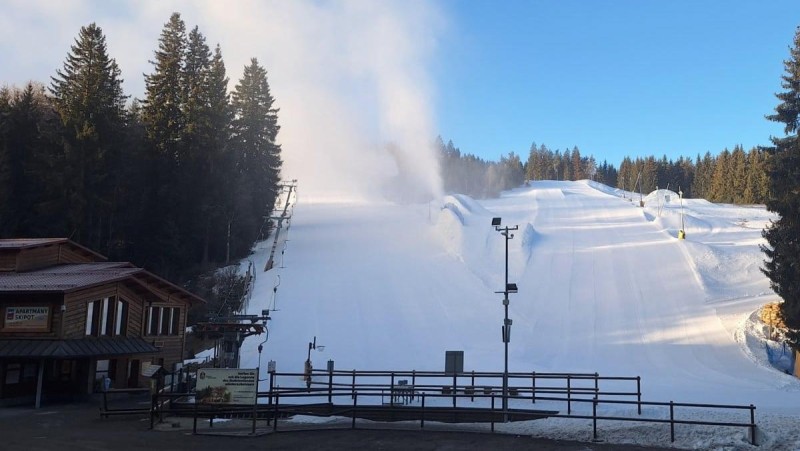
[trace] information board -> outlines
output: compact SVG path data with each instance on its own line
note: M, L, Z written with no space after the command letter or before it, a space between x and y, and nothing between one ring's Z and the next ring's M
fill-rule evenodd
M256 400L258 380L258 369L212 368L197 369L196 399L198 403L207 404L254 404Z

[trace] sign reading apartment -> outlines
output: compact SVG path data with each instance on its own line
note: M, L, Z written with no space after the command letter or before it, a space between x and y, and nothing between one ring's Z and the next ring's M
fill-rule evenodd
M3 331L49 331L50 307L44 306L8 306L5 310Z
M256 400L258 377L258 369L203 368L197 371L196 397L198 403L209 404L254 404Z

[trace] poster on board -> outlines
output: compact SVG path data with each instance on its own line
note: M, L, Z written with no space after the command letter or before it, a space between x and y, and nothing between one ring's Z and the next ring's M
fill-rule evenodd
M217 368L203 368L197 370L196 398L198 403L205 404L254 404L256 400L258 380L258 369Z

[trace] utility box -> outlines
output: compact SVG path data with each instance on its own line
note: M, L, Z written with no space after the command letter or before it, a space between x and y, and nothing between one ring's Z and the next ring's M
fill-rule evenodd
M459 373L463 373L464 369L464 351L446 351L445 368L445 372L450 374Z

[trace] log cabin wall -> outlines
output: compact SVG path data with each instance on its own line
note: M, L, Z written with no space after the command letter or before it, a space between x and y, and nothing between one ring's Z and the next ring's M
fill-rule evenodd
M9 251L5 250L0 252L0 272L9 271L16 271L16 251Z
M161 354L154 356L153 363L164 365L167 371L172 371L175 363L180 362L184 359L185 336L186 322L186 313L188 309L188 303L174 300L170 302L155 302L145 307L143 312L144 316L142 322L144 329L144 333L143 338L161 350ZM167 325L163 325L160 332L156 330L153 334L148 326L151 319L155 320L149 316L149 308L156 309L157 312L163 312L163 309L175 309L172 314L177 317L175 326L172 334L170 334Z
M19 250L16 259L16 272L23 272L53 266L59 264L59 252L60 246L53 244L46 245L32 248L24 248Z
M107 259L99 255L94 255L82 249L71 245L67 243L59 244L58 259L58 264L83 263L98 262L107 261Z
M64 299L66 308L64 319L65 323L62 338L67 339L79 339L86 337L86 325L88 305L90 302L100 300L107 297L118 296L117 282L74 292L67 294Z
M127 284L121 283L118 287L118 295L123 299L129 302L129 310L127 330L127 336L135 336L139 337L143 336L143 324L146 299L140 294L128 287Z
M26 247L0 252L0 271L12 271L23 272L52 266L60 264L83 263L106 261L104 257L89 250L80 247L70 242L52 242L33 247Z
M186 322L189 303L175 296L164 301L150 292L143 291L138 284L127 282L121 282L69 293L65 298L66 312L63 339L76 339L85 337L88 306L90 302L114 296L127 302L128 310L125 337L142 337L148 342L161 349L161 353L151 356L144 356L142 360L149 360L153 363L163 364L169 372L176 362L180 362L184 359ZM177 324L174 328L173 333L169 335L168 324L163 326L161 332L148 333L148 316L150 307L159 309L170 308L177 309L173 314L177 316Z

